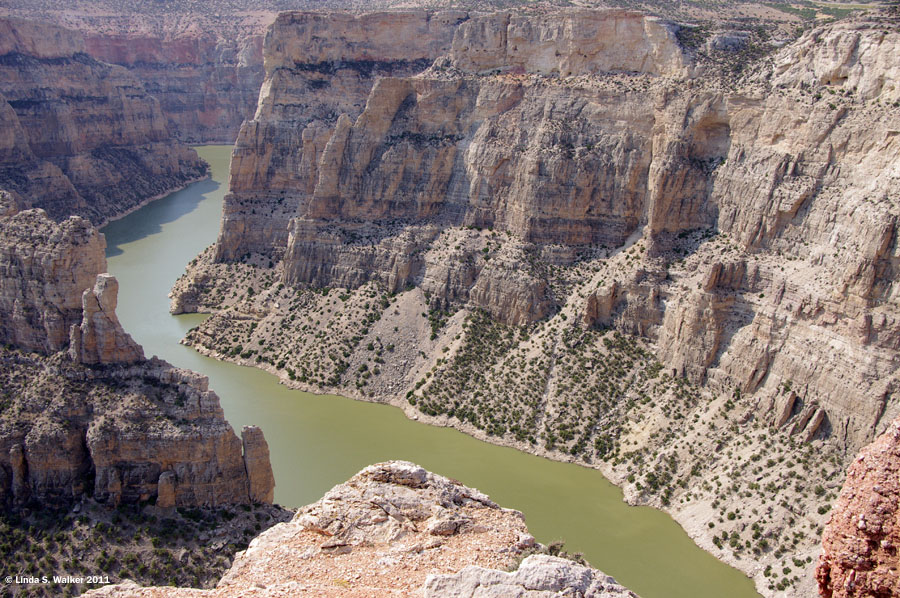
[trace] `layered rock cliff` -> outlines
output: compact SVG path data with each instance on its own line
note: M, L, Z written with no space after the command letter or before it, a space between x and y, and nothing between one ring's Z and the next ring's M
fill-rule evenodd
M0 145L0 187L14 194L20 208L41 207L57 221L76 213L99 224L206 174L206 168L195 152L173 140L156 99L146 93L140 82L123 68L100 62L87 55L81 34L55 26L5 18L0 23L0 118L5 130Z
M213 590L200 591L181 588L141 588L131 582L88 592L88 596L206 596L229 597L242 595L343 597L423 595L427 598L491 596L583 596L587 598L636 598L634 594L598 570L543 553L525 557L514 572L504 572L525 555L542 551L528 532L521 513L499 507L484 494L407 462L394 461L370 466L327 493L319 502L301 508L290 522L278 524L255 539Z
M361 112L335 113L328 127L310 130L293 107L332 108L306 86L307 76L284 68L267 74L257 119L243 130L254 143L237 145L220 239L173 289L173 311L218 311L185 340L207 353L268 369L296 387L393 402L413 416L533 452L593 464L625 487L627 499L670 509L698 543L754 576L762 592L810 592L818 536L848 460L898 413L897 203L897 77L888 59L900 46L897 19L886 14L821 26L779 50L747 34L745 45L705 44L703 52L684 47L693 32L629 11L575 11L528 18L509 14L472 17L458 25L449 51L422 74L376 80ZM273 29L269 47L275 49L305 40L299 29Z
M210 506L272 501L274 485L266 441L258 429L245 427L240 441L223 417L217 395L209 390L206 378L190 371L181 370L155 358L146 361L140 346L122 329L115 314L117 281L105 271L104 238L86 221L76 215L57 225L41 210L17 212L8 193L0 196L0 332L0 373L2 393L0 404L0 505L9 506L64 503L90 497L101 503L115 504L153 500L162 508L178 506Z
M221 259L234 259L249 251L262 252L282 251L287 239L287 223L298 211L302 198L311 195L319 175L321 158L339 116L343 114L353 119L362 112L371 89L377 77L408 76L423 70L438 56L449 49L455 28L468 16L460 12L430 13L420 12L375 13L358 16L330 13L286 13L279 16L267 35L265 53L265 79L256 116L242 126L235 145L229 195L226 199L225 215L217 252Z
M97 60L123 66L140 81L147 92L159 100L160 109L172 134L182 141L193 143L233 143L242 122L253 116L263 78L262 48L265 29L275 18L275 13L264 12L215 18L196 14L143 15L118 14L113 19L83 19L79 24L85 31L85 51Z
M845 483L823 535L823 552L819 559L816 573L820 597L825 598L875 597L896 595L900 589L897 548L900 537L900 530L897 526L897 514L900 500L900 421L895 420L883 434L860 452L849 469Z

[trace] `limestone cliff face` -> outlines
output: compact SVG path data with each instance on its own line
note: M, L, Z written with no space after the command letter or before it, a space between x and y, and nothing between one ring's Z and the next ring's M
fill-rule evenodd
M0 252L0 315L0 342L47 354L56 352L68 346L70 329L73 325L80 324L83 316L82 292L94 286L97 274L105 270L105 240L86 220L73 216L55 227L41 211L33 210L17 213L10 195L4 193L0 199Z
M684 76L690 66L674 36L677 26L636 12L622 10L612 11L577 10L547 14L540 18L505 13L474 19L462 26L454 39L450 56L451 65L463 71L478 72L498 69L541 74L566 76L618 71L642 72L657 75Z
M377 77L410 75L426 69L435 58L449 49L456 25L467 18L466 13L452 12L429 13L420 11L364 14L359 16L330 13L295 12L280 15L266 36L265 55L265 78L256 115L242 127L234 148L230 187L217 251L221 259L234 259L248 252L281 252L286 244L288 223L306 197L311 196L319 175L320 159L339 115L355 118L362 112L373 84Z
M223 598L251 593L256 596L308 595L332 598L358 596L423 595L429 598L470 598L474 596L583 596L587 598L637 598L634 594L598 570L547 554L530 554L512 573L501 570L515 565L517 557L542 550L527 530L521 513L499 507L483 493L409 463L396 461L372 465L328 492L321 500L299 510L292 521L275 526L254 539L247 550L240 554L214 590L200 590L185 588L141 588L131 582L88 592L87 596L213 596Z
M165 21L159 26L163 31L149 30L130 20L119 24L115 32L88 31L85 36L85 51L97 60L123 66L142 83L145 90L159 100L160 109L173 135L183 141L193 143L233 143L242 122L254 114L263 77L263 57L262 52L264 25L249 26L234 34L229 28L222 32L215 26L184 30L183 23Z
M173 141L156 99L148 95L139 82L123 68L99 62L86 54L82 35L57 27L7 19L1 24L5 31L0 64L0 93L3 97L0 118L7 132L0 147L0 187L14 193L21 208L42 207L56 220L75 213L99 223L123 213L142 202L202 176L206 168L193 151Z
M896 595L900 589L898 570L897 544L900 540L900 530L897 525L897 511L900 502L900 421L895 420L884 434L862 450L849 469L845 483L823 536L823 548L816 571L820 597L825 598L841 598Z
M548 85L539 75L559 71L539 56L554 56L566 47L571 56L559 59L569 75L643 68L646 74L686 72L688 61L675 42L673 28L635 13L604 11L551 16L546 22L502 14L465 21L456 32L451 52L423 76L382 78L374 86L358 119L358 106L326 105L334 126L303 126L288 110L309 104L311 92L298 88L308 77L282 67L268 73L256 121L244 129L255 145L237 144L231 182L231 191L217 248L218 260L233 259L251 251L278 256L285 241L285 283L353 287L373 278L396 290L434 278L422 260L399 247L429 249L435 236L428 227L405 230L401 241L386 224L398 221L497 227L529 243L620 244L640 225L651 185L668 185L668 176L678 176L676 193L692 193L698 185L696 172L672 174L676 164L653 173L649 167L653 144L662 145L664 158L671 151L693 158L699 148L666 140L684 131L652 130L654 109L669 109L651 94L639 92L615 99L611 90L582 85ZM451 265L450 281L438 294L438 302L471 301L508 322L523 323L546 316L553 309L542 282L516 269L476 263L483 246L464 248L461 262ZM277 22L270 34L271 43L270 68L285 64L286 45L304 42L304 26L286 20ZM302 148L291 152L294 167L272 172L269 166L279 148ZM485 36L499 27L500 48L485 56ZM462 69L529 73L484 79ZM605 52L602 41L610 31L619 31L616 53ZM574 49L585 38L597 42L575 65ZM272 135L272 128L290 123L292 138ZM287 97L300 97L283 109ZM507 288L503 299L494 289ZM290 217L299 216L288 229Z
M163 506L213 505L272 501L274 484L266 442L259 429L245 428L241 442L224 419L217 395L208 389L206 377L174 367L155 358L145 361L142 348L123 331L115 314L117 281L105 271L104 238L87 221L75 215L57 225L41 210L17 212L8 193L0 195L0 337L4 347L0 361L0 506L77 500L86 495L107 503L146 501L159 496Z
M897 208L890 198L897 193L898 165L892 157L900 148L900 142L892 132L900 125L896 110L872 103L870 99L826 85L807 89L802 79L793 81L798 89L778 91L788 84L782 75L773 93L765 98L755 94L725 96L729 148L723 163L715 169L707 201L718 214L712 224L730 240L719 247L728 258L704 257L688 262L696 269L679 284L662 284L667 309L659 335L662 357L678 371L722 389L737 388L743 393L755 393L773 422L784 408L781 389L787 384L798 398L786 411L816 424L803 432L810 437L822 426L853 449L865 444L897 414L898 331ZM808 65L821 65L834 50L821 43L806 57ZM862 47L886 36L876 28L865 28L860 31ZM798 50L790 46L775 59L782 64ZM891 87L891 72L869 73ZM828 29L817 33L828 38L836 33ZM685 342L699 336L703 342Z
M898 50L899 39L895 28L876 22L840 22L832 27L809 31L786 52L782 53L775 65L774 83L790 85L827 85L845 91L849 91L865 100L877 99L888 102L894 102L900 99L900 68L890 57Z
M796 395L788 411L807 437L830 432L853 448L863 445L900 407L893 398L897 374L896 209L889 198L896 192L897 113L872 99L891 100L897 74L882 58L898 41L892 23L876 21L826 28L807 35L775 56L775 66L747 79L740 90L725 91L690 77L697 68L678 48L672 27L634 13L604 11L536 19L501 14L470 19L458 27L450 54L420 76L383 78L373 86L362 113L339 116L329 134L317 129L314 168L305 149L295 183L281 185L277 199L259 197L234 212L241 200L230 202L217 249L219 259L232 259L252 250L279 257L285 223L293 214L283 259L285 284L353 288L375 279L395 292L414 284L432 292L432 305L467 304L483 307L503 322L521 324L544 318L560 306L518 257L493 256L483 243L457 244L454 251L437 251L442 230L455 225L501 230L519 243L514 255L549 244L619 247L634 233L650 241L651 254L670 262L680 235L704 227L732 238L738 254L725 261L695 250L679 274L666 273L655 260L644 263L640 289L621 280L604 322L659 342L659 356L673 371L716 389L755 394L771 422L784 407L780 389L787 383ZM232 189L261 188L272 174L243 159L232 173ZM582 39L605 40L607 31L616 31L615 52L599 42L575 62L565 51ZM264 84L263 108L285 92L290 71L279 71ZM297 124L289 115L261 110L259 117ZM273 29L272 37L294 39L286 21ZM247 237L247 209L264 223ZM306 140L272 142L274 147L306 147ZM641 67L643 74L613 75Z

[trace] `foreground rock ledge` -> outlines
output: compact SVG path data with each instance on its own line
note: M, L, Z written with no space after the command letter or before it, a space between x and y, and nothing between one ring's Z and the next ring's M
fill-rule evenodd
M88 592L89 596L212 596L310 596L323 597L414 596L437 597L519 596L524 597L581 596L588 598L637 597L604 573L567 560L536 553L526 557L515 572L508 572L523 555L541 550L527 530L522 513L500 507L480 492L408 462L394 461L369 466L346 482L330 490L320 501L302 508L291 521L274 526L253 540L246 552L238 554L232 567L214 590L162 587L143 588L129 582Z

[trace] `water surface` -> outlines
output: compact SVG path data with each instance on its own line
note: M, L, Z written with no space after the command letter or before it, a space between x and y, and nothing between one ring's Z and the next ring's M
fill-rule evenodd
M568 550L583 552L590 562L645 598L748 598L758 596L748 578L699 549L669 516L652 508L626 506L620 491L595 470L552 461L478 441L452 429L432 427L408 420L399 409L332 396L319 396L285 388L273 376L259 370L216 361L179 344L187 330L203 321L200 315L170 316L167 293L188 262L216 239L227 180L231 146L209 146L196 148L212 167L212 177L148 205L103 229L107 237L109 269L120 281L118 316L126 328L148 353L209 376L211 387L219 394L226 417L237 430L248 423L261 426L268 440L276 481L276 502L297 507L318 500L323 493L369 464L390 459L406 459L486 492L499 504L524 511L530 531L543 543L564 538Z

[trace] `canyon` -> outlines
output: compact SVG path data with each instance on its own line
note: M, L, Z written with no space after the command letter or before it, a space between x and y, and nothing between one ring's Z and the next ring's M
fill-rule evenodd
M392 403L420 421L453 426L485 440L598 468L625 489L627 500L668 509L701 546L751 575L763 594L805 595L814 588L813 559L847 462L898 414L896 265L898 80L889 60L900 41L895 14L886 13L815 27L790 43L725 32L699 32L633 11L562 11L538 17L508 13L459 16L448 49L418 74L379 77L351 90L332 63L297 61L292 48L307 45L310 26L325 40L345 40L361 20L390 23L411 17L394 14L328 20L305 12L281 15L265 43L266 71L257 113L239 133L220 236L173 288L172 313L200 311L214 314L184 340L205 354L270 370L292 387ZM390 62L395 43L366 48L367 60Z
M2 271L0 275L0 340L4 345L4 389L0 497L5 505L80 500L86 495L113 505L159 498L161 507L271 502L274 487L266 442L258 429L245 429L243 444L225 421L217 397L199 374L176 369L159 359L146 359L141 347L123 330L116 316L118 282L106 273L105 240L87 218L100 222L121 215L160 194L206 175L206 166L194 151L172 140L157 103L125 69L96 61L86 55L83 36L69 29L21 20L0 20L4 135L0 202Z
M2 38L0 69L0 115L4 131L0 153L0 187L11 193L19 209L42 208L56 221L77 213L99 225L148 201L206 175L206 169L193 150L172 140L157 100L146 93L140 83L126 69L97 61L87 55L82 34L52 25L14 19L1 20Z
M501 508L477 491L403 461L374 464L294 515L276 507L268 445L259 427L244 427L238 439L206 377L147 356L116 317L118 281L106 272L105 240L95 227L207 174L207 166L184 142L235 141L219 238L190 264L171 292L171 313L211 313L182 341L203 354L272 372L292 388L392 404L423 423L454 427L489 442L595 468L624 489L626 501L668 511L701 547L748 574L765 596L891 594L897 586L893 528L898 359L897 244L900 112L900 16L889 9L818 25L792 38L779 29L691 26L625 9L500 11L285 12L267 4L241 14L149 16L140 2L131 13L56 12L52 24L0 18L0 315L0 502L11 514L47 511L55 504L135 511L138 516L197 522L197 547L215 525L239 517L218 540L226 549L209 570L228 571L215 588L176 590L125 583L98 590L97 595L367 595L371 592L452 596L573 593L592 596L635 596L609 577L533 541L520 514Z

